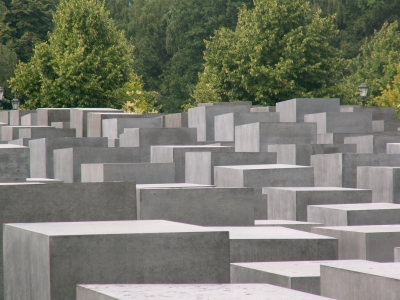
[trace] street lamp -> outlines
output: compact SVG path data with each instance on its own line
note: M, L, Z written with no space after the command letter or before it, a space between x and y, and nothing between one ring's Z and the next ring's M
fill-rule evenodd
M368 89L368 86L364 83L364 79L361 84L358 88L360 94L362 105L364 108L365 106L365 101L366 103L365 99L367 96L369 87Z
M13 110L17 110L18 109L20 105L20 101L17 97L17 94L14 94L14 98L11 102Z

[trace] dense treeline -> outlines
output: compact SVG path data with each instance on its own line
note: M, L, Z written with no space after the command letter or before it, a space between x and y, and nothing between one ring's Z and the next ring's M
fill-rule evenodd
M215 101L234 101L249 100L259 104L272 104L294 97L340 97L343 103L357 103L357 87L364 78L371 89L370 105L397 105L396 94L399 90L400 39L397 22L400 17L400 0L297 0L106 0L105 6L117 29L123 30L128 43L133 46L134 74L120 82L122 90L115 93L123 98L133 90L143 98L131 100L151 109L157 109L166 112L180 111L198 102ZM12 94L6 80L13 76L17 57L22 63L28 63L35 54L35 45L49 40L49 33L54 30L53 13L58 4L59 0L0 0L0 86L5 86L8 98ZM39 103L22 90L18 90L19 94L34 103Z

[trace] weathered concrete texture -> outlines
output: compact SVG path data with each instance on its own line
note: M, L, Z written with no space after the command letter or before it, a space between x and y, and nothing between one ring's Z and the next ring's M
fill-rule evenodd
M213 285L209 284L205 285L186 284L172 285L165 284L161 285L148 284L144 285L77 285L77 300L122 300L145 299L175 299L196 300L200 299L217 300L241 300L245 299L258 300L262 300L266 299L271 300L318 300L329 299L324 297L309 294L280 287L267 284L223 284Z
M306 123L254 123L237 126L235 128L235 152L268 152L268 145L275 144L315 144L317 141L317 131L316 124Z
M209 152L224 153L234 153L234 147L216 146L199 146L195 145L191 146L185 146L176 145L172 146L151 146L151 163L175 163L175 183L181 183L185 182L185 164L186 160L185 158L185 154L191 152L204 152L211 153ZM203 184L213 184L211 183L200 183ZM198 183L197 181L192 183Z
M257 153L249 152L251 153L237 152L232 153L208 152L186 152L185 173L185 182L201 184L214 184L214 167L217 166L245 165L274 164L277 162L275 153Z
M38 108L37 111L37 117L38 125L46 126L50 126L54 122L70 122L70 108Z
M4 123L8 125L9 125L9 112L11 111L7 110L0 110L0 123Z
M316 227L320 227L324 225L324 224L319 223L307 222L298 221L284 220L255 220L255 226L265 226L274 227L278 226L293 229L307 232L311 232L311 228Z
M150 152L151 146L162 145L196 145L197 143L196 129L192 128L133 128L129 129L125 129L124 133L120 135L120 147L140 147L140 154L142 162L150 162Z
M68 122L51 122L51 126L56 128L59 129L71 128L70 124L72 123Z
M400 246L400 225L367 225L365 226L348 226L326 227L316 227L311 229L313 233L319 234L339 239L339 259L362 259L380 262L394 262L394 248Z
M19 128L19 138L30 138L32 139L49 138L74 137L75 137L76 133L75 129L57 129L53 127L29 127L25 128Z
M400 166L400 156L395 154L385 154L381 153L375 154L358 154L339 153L335 154L311 155L311 164L314 168L315 186L339 187L357 188L357 166Z
M389 154L400 154L400 143L387 143L386 146L386 153Z
M276 112L280 112L280 122L304 122L304 115L309 114L319 113L326 112L340 112L340 99L336 98L298 98L289 100L276 103Z
M0 178L29 177L30 161L30 149L27 147L9 144L0 144ZM1 199L1 193L0 196Z
M151 117L135 116L137 117L104 119L102 122L103 125L102 130L102 136L110 138L115 139L119 138L119 135L123 133L125 128L163 128L163 121L162 117L158 117L150 118ZM127 113L123 115L128 115Z
M359 136L361 135L358 133L326 133L324 134L318 134L317 137L317 143L320 144L343 144L346 137Z
M214 117L214 135L215 141L235 141L235 126L253 123L260 122L279 122L279 113L264 113L260 112L256 113L248 112L234 112L236 113L231 113L220 115Z
M108 147L114 148L118 148L120 144L119 141L119 139L112 139L108 138Z
M308 206L308 221L313 222L319 222L325 224L325 226L347 226L370 225L377 225L400 224L400 204L380 203L368 203L366 204L346 204L324 205L312 205Z
M188 111L188 128L197 128L197 141L214 141L214 117L218 115L225 114L233 112L250 112L251 102L228 102L222 103L204 103L194 108L190 108Z
M30 168L30 177L39 178L54 178L53 150L58 149L74 147L107 147L107 138L79 138L81 139L73 138L45 138L43 139L32 140L29 142L30 150L31 163Z
M372 192L368 190L353 189L329 187L292 187L270 188L265 187L263 190L263 194L267 194L268 198L268 219L304 221L318 222L307 219L307 205L337 204L358 203L371 203L372 199Z
M400 121L398 120L392 120L388 121L382 120L374 120L376 121L372 121L372 128L373 132L397 132L399 127L400 127Z
M282 227L211 227L217 230L228 230L230 238L230 257L231 262L251 262L274 261L293 261L316 260L326 260L337 259L338 240L334 238L291 229Z
M400 262L400 247L396 247L394 250L394 261L396 262Z
M372 189L372 202L379 202L396 203L400 204L400 168L394 167L357 167L357 185L359 188Z
M20 129L27 128L32 128L30 127L47 129L52 128L50 129L54 130L54 128L46 126L1 126L0 129L2 133L1 134L2 141L9 141L19 139L19 133Z
M391 107L363 107L351 105L344 105L340 107L340 111L343 112L367 112L372 114L372 119L375 120L395 120L396 118L395 108Z
M250 112L276 112L276 106L254 106L250 108Z
M29 147L29 141L34 140L30 138L20 138L22 139L18 139L6 142L4 143L12 144L16 145Z
M174 163L103 163L99 164L81 164L81 178L82 182L102 182L125 181L134 181L140 184L165 183L173 183L175 178L175 167Z
M188 126L188 113L176 113L174 114L168 114L164 116L163 117L163 127L168 128L182 128L180 127L187 128Z
M391 300L400 299L400 278L399 265L395 263L379 263L367 261L340 261L335 263L321 264L320 274L321 272L321 294L332 299L349 300L367 300L386 299Z
M17 126L21 125L21 117L27 115L31 113L36 113L36 110L12 110L10 111L9 112L9 125L12 126Z
M34 126L38 125L37 120L37 113L31 113L21 117L21 126Z
M81 164L96 163L130 163L139 162L140 160L138 148L115 148L93 147L81 147L77 148L70 148L58 149L53 151L54 174L54 178L62 180L67 183L77 182L81 182Z
M156 187L152 188L148 187L142 188L137 188L138 219L143 220L155 220L160 219L206 226L252 226L254 223L254 193L252 189L246 188L215 188L191 187L163 188Z
M262 194L262 187L284 187L288 186L293 187L309 187L313 186L314 179L313 176L313 168L311 167L290 165L276 164L272 164L268 165L251 165L229 166L218 166L214 167L214 173L215 185L219 187L249 187L254 188L256 194Z
M87 137L88 114L92 112L105 113L123 113L123 111L118 110L114 109L104 108L71 108L70 111L70 124L71 128L75 128L76 130L76 137Z
M386 153L386 147L387 143L400 143L400 134L396 133L383 133L381 134L377 134L360 136L346 137L344 139L344 144L356 144L357 148L357 153Z
M304 122L309 123L317 123L317 134L334 133L372 133L372 113L350 113L330 112L327 113L323 113L309 114L304 116Z
M343 153L356 153L356 145L332 144L283 144L279 145L268 145L268 152L277 152L277 164L287 164L309 166L311 165L310 159L312 155L320 154Z
M148 283L229 283L229 240L227 231L215 231L204 227L158 220L153 221L76 222L60 223L6 224L4 230L4 241L5 299L76 299L76 284L81 283Z

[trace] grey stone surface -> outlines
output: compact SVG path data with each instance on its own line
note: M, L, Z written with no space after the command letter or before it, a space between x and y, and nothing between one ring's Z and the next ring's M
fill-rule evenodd
M309 205L307 209L308 211L307 215L310 222L319 222L327 226L347 226L370 225L400 224L400 204L380 203L361 203L359 204L346 204L324 205Z
M394 250L394 261L396 262L400 262L400 247L396 247Z
M120 146L119 139L112 139L108 138L108 147L117 148Z
M34 126L38 125L37 120L37 113L31 113L21 117L21 126Z
M385 154L381 153L375 154L366 154L338 153L335 154L311 155L311 164L314 168L315 186L338 187L344 187L353 188L357 187L357 166L400 166L400 156L395 154Z
M148 285L77 285L77 300L122 300L145 299L174 299L197 300L201 299L216 300L241 300L245 299L254 300L263 300L267 298L269 300L322 300L327 298L283 288L267 284L222 284L214 285L210 284L204 285L187 284L171 285L166 284L160 285L146 284Z
M165 183L173 183L175 179L175 167L174 163L99 163L95 164L81 164L81 178L82 182L101 182L124 181L134 181L140 184Z
M226 154L234 152L234 147L218 146L196 145L186 146L176 145L171 146L151 146L151 156L150 163L175 163L175 181L173 182L180 183L187 182L205 184L213 184L211 183L197 182L185 181L186 172L185 171L186 163L185 154L191 152L210 152L221 153Z
M372 133L372 113L355 113L327 112L323 113L309 114L304 116L304 122L309 123L317 123L317 134L334 133Z
M336 98L298 98L289 100L276 103L276 112L280 112L280 122L304 122L304 115L325 112L340 112L340 99Z
M70 128L71 128L70 124L72 123L68 122L51 122L51 126L59 129Z
M224 231L214 231L205 227L158 220L156 221L122 221L16 224L7 224L4 228L4 247L5 299L76 299L76 284L110 283L229 283L229 246L228 233Z
M220 188L198 187L193 186L189 187L177 187L173 188L157 187L150 188L150 187L141 188L139 184L137 191L138 219L143 220L155 220L159 219L187 223L204 226L252 226L254 223L254 193L252 189L246 188Z
M30 149L27 147L9 144L0 144L0 178L29 177L30 161Z
M38 108L37 111L37 117L38 125L46 126L50 126L53 122L70 122L70 108Z
M19 128L19 137L17 138L29 138L33 139L48 138L74 137L75 137L76 133L75 129L57 129L53 127L26 127L28 128L21 127L23 128Z
M318 234L339 239L339 259L362 259L379 262L394 262L394 248L400 246L400 225L366 225L364 226L347 226L325 227L316 227L312 228L312 232Z
M23 128L32 128L30 127L39 128L44 128L48 129L52 127L44 126L1 126L0 129L2 133L1 134L2 141L9 141L19 139L19 130ZM51 129L54 130L54 128Z
M287 164L309 166L311 165L310 159L312 155L320 154L343 153L356 153L356 145L332 144L283 144L279 145L268 145L268 152L277 152L277 164Z
M235 128L235 152L268 152L268 145L275 144L315 144L317 141L317 131L316 124L306 123L254 123L237 126Z
M125 128L163 128L163 121L162 117L156 117L152 118L146 117L131 117L129 118L120 118L104 119L102 122L103 125L102 136L110 138L115 139L119 138L119 135L123 133Z
M177 113L173 114L168 114L164 116L163 115L164 126L162 127L169 128L180 128L182 127L187 128L188 126L188 113Z
M31 163L30 168L30 177L43 178L54 178L53 150L58 149L74 147L107 147L108 142L106 138L45 138L41 139L33 140L29 142L30 150Z
M358 133L326 133L324 134L318 134L317 137L317 143L320 144L343 144L346 137L359 136L361 135Z
M63 181L61 180L56 179L42 178L26 178L26 182L43 183L48 184L59 183L63 183Z
M284 220L255 220L255 226L265 226L274 227L278 226L293 229L302 231L311 232L311 228L316 227L320 227L324 225L324 224L319 223L307 222L298 221Z
M398 120L392 120L388 121L384 120L374 120L376 121L372 121L372 126L373 132L397 132L399 127L400 127L400 121Z
M215 141L235 141L235 126L253 123L260 122L279 122L279 113L248 112L236 112L215 116L214 119L214 137Z
M19 139L18 139L6 142L4 143L12 144L16 145L29 147L29 141L34 140L30 138L21 138Z
M276 106L254 106L250 108L250 112L276 112Z
M0 110L0 122L9 125L9 112L11 111L7 110Z
M372 192L369 190L353 189L329 187L285 187L273 188L263 187L263 193L268 195L268 219L304 221L318 222L316 221L307 220L307 206L312 205L335 204L360 203L372 203Z
M367 112L372 114L372 119L375 120L394 120L396 119L395 108L391 107L363 107L351 105L344 105L340 107L340 111L343 112Z
M116 148L94 147L79 147L77 148L71 148L57 149L53 151L54 178L62 180L67 183L77 182L81 182L81 165L85 163L130 163L139 162L140 160L138 148Z
M218 115L225 114L233 112L250 112L251 102L223 102L219 103L204 103L194 108L190 108L188 111L188 128L197 128L197 141L214 141L214 117Z
M386 147L387 143L400 143L400 134L396 133L384 133L382 134L378 134L358 136L348 137L344 137L344 144L357 144L357 153L386 153Z
M386 146L386 153L389 154L400 154L400 143L387 143Z
M9 125L12 126L17 126L21 125L21 117L31 113L36 113L36 111L34 110L10 110L9 113Z

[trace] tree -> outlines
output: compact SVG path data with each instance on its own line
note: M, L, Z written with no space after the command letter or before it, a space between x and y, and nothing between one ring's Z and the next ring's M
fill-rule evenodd
M381 95L376 97L375 100L374 98L375 102L378 106L390 106L395 108L396 110L396 115L399 120L400 114L400 64L398 64L396 70L396 74L393 79L391 83L386 86L382 91Z
M16 76L9 81L14 91L27 98L26 107L30 108L45 107L116 107L122 104L117 101L116 90L128 82L133 71L132 47L128 46L124 33L116 30L114 23L109 17L109 13L105 9L103 3L97 0L62 0L54 16L55 30L50 34L49 41L38 44L35 48L33 58L27 63L20 62L15 71Z
M11 96L10 89L9 91L7 80L13 76L14 74L14 70L17 64L17 55L11 50L5 46L0 44L0 87L3 87L5 90L5 95L9 97Z
M255 9L240 9L238 22L235 31L224 28L218 31L206 44L204 71L199 75L199 81L193 95L196 102L224 101L251 101L255 104L272 105L279 101L290 99L296 97L307 97L330 96L329 88L341 78L342 59L340 51L332 46L331 42L338 32L334 25L333 16L322 18L319 11L313 12L306 0L255 0Z

